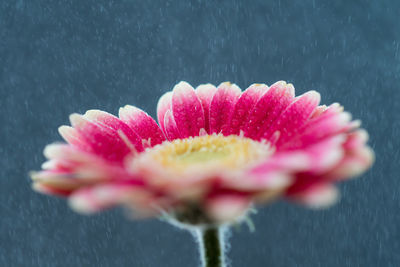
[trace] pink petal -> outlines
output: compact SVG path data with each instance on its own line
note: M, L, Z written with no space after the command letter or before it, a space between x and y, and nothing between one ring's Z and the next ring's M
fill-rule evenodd
M332 105L320 115L308 121L304 126L300 127L299 131L300 135L286 143L281 144L280 149L296 149L303 148L316 143L324 139L339 133L344 132L349 129L351 115L341 110L340 106L336 105Z
M94 153L108 160L112 161L116 161L121 163L125 157L132 151L120 137L116 131L110 127L93 122L77 114L72 114L70 118L72 126L74 127L90 146ZM139 149L141 147L138 145ZM140 143L141 146L141 140Z
M318 106L313 112L310 117L310 119L312 119L318 117L325 111L326 111L327 107L326 105L320 105L322 106Z
M50 195L62 196L64 197L68 196L73 192L70 190L55 188L52 187L44 184L38 183L33 183L32 188L34 190L37 192Z
M53 143L55 144L50 144L46 146L43 152L45 157L49 159L55 159L59 160L62 159L66 160L70 160L89 161L98 156L92 153L83 151L77 147L62 143Z
M70 177L79 178L95 178L95 180L108 179L124 179L129 177L124 168L123 168L118 164L110 164L113 162L108 162L101 157L95 154L85 152L75 147L64 144L49 144L44 151L44 155L50 160L50 164L46 164L47 169L56 174L60 171L64 174L69 174Z
M308 156L311 163L311 165L308 170L308 173L319 174L325 172L333 167L343 158L344 154L344 150L342 146L344 142L344 135L338 135L327 139L315 144L311 145L302 151Z
M214 85L210 84L204 84L206 85L201 85L196 88L196 93L202 105L204 113L205 127L206 132L210 134L209 123L209 113L211 102L215 93L216 93L217 89Z
M165 120L165 115L168 110L172 110L172 103L171 105L172 99L172 92L168 92L161 96L161 97L158 102L157 107L157 117L160 127L165 134L164 122Z
M64 139L66 141L70 144L81 149L82 150L87 152L91 152L92 150L91 146L87 143L85 139L81 136L77 130L72 127L63 125L58 128L59 133Z
M177 126L181 135L181 138L193 137L199 135L200 129L204 129L205 127L203 108L201 103L196 94L194 90L188 83L184 82L180 82L175 86L173 90L172 101L172 112Z
M251 169L250 174L257 175L262 175L269 172L277 170L281 170L284 172L295 172L304 171L310 168L312 163L310 161L310 157L305 153L301 151L290 151L288 152L278 152L274 154L269 158L265 160L265 162L259 164Z
M128 105L119 109L119 115L120 119L124 122L136 133L143 139L150 140L150 145L151 147L161 143L166 140L165 139L164 135L160 128L154 120L148 114L141 110L133 106Z
M219 85L217 91L214 96L211 102L210 109L210 134L214 133L227 132L230 124L230 119L235 105L239 97L241 92L240 88L233 84L226 82Z
M346 142L344 144L344 148L348 150L357 149L365 145L369 138L368 133L363 129L359 129L359 130L352 132L348 134Z
M48 171L43 171L36 173L31 174L32 179L36 185L42 185L37 188L46 188L50 190L65 192L72 192L80 187L85 184L81 180L73 178L74 174L57 170L52 170ZM85 185L90 184L89 182Z
M242 93L234 108L234 109L230 123L230 127L223 133L226 135L233 134L240 135L240 130L244 125L247 121L247 118L250 112L256 103L262 95L264 93L268 90L268 86L264 84L253 84L247 89Z
M344 140L343 136L335 136L308 147L303 150L298 150L277 152L269 158L263 163L257 166L250 171L250 177L255 176L255 177L259 176L260 181L269 179L275 175L281 173L285 174L286 173L290 176L294 176L295 180L291 180L292 184L285 184L290 186L288 190L288 195L296 194L303 191L324 179L325 173L337 165L343 157L344 153L342 146Z
M225 180L223 184L229 186L229 188L244 192L252 191L257 192L263 191L264 192L279 192L291 185L294 179L289 175L287 170L281 169L276 169L272 167L262 172L260 171L252 171L248 173L244 176L237 179Z
M170 142L171 141L182 137L181 136L179 129L177 127L176 123L172 114L171 110L167 110L167 111L164 117L164 127L165 127L164 131L167 138Z
M128 145L133 145L136 150L140 152L143 151L142 138L125 123L121 120L115 116L103 111L97 110L88 110L83 116L88 119L92 120L92 121L97 123L101 126L114 130L113 134L120 137L121 140L121 133L129 140L122 140L125 142L127 141L131 143Z
M346 152L343 158L340 163L336 166L328 173L326 175L329 179L334 180L340 180L360 175L362 173L371 166L374 161L374 152L369 147L365 145L368 139L368 135L365 130L359 130L349 134L347 139L343 146Z
M326 175L335 180L340 180L354 177L360 175L370 167L374 161L374 154L373 150L368 147L363 147L356 150L351 153L346 154L343 160L331 172Z
M294 89L292 85L281 81L276 83L272 85L268 91L259 99L252 110L251 110L247 120L247 122L243 128L244 136L258 140L259 140L262 134L261 130L265 130L265 128L272 124L274 121L289 104L293 101L294 97Z
M272 134L277 131L281 132L280 133L280 137L276 145L277 146L285 142L292 137L298 133L299 128L305 124L314 110L318 106L320 99L320 94L314 91L310 91L299 97L285 109L276 121L267 127L263 136L267 140L271 138Z
M116 205L124 203L124 201L127 197L132 191L132 186L126 186L107 184L89 187L78 190L73 193L69 199L69 203L72 209L78 212L82 213L89 214L112 207Z
M344 150L342 146L344 142L342 134L341 136L334 136L330 138L318 143L308 147L306 150L298 150L303 152L309 159L310 165L306 171L300 172L296 174L295 180L288 190L287 194L291 195L308 190L308 188L325 181L326 183L327 177L326 173L331 170L343 159L344 155Z

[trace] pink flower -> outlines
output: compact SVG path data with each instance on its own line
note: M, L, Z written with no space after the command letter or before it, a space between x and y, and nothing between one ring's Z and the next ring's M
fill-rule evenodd
M46 147L44 153L49 160L43 164L43 170L32 174L34 189L44 193L67 196L72 207L77 211L90 213L121 204L130 208L142 216L155 216L166 213L182 222L196 224L234 221L244 214L252 203L268 202L283 197L313 207L322 207L334 203L338 194L334 183L360 174L370 167L373 161L373 152L366 144L368 137L366 131L359 129L359 121L351 121L351 116L338 104L319 106L320 95L313 90L295 98L293 85L280 81L269 87L263 84L253 84L243 92L234 84L223 83L217 87L209 84L201 85L194 90L187 82L182 82L160 98L157 110L159 125L143 111L133 106L126 106L120 109L119 118L100 110L91 110L82 115L72 114L70 118L72 127L62 125L58 130L68 144L51 144Z

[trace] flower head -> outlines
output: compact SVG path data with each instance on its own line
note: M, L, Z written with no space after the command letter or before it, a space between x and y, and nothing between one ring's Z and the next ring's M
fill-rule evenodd
M284 197L312 207L322 207L334 203L338 194L333 183L361 174L373 163L373 152L366 144L368 136L339 104L319 105L320 95L313 90L295 98L293 85L282 82L278 82L269 87L263 84L253 84L243 92L234 84L223 83L217 87L209 84L193 88L187 82L182 82L160 98L157 110L158 124L142 110L132 106L126 106L120 109L118 118L108 113L97 110L87 111L84 115L72 114L70 118L71 126L60 126L59 131L68 144L51 144L46 147L44 153L49 160L42 165L43 170L32 174L35 189L44 193L67 196L72 207L77 211L90 213L121 204L128 207L142 215L153 216L168 213L179 221L191 224L214 223L234 221L245 213L252 203L269 202L278 198Z

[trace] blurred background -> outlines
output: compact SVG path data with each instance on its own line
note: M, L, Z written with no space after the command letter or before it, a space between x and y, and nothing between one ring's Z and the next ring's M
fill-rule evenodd
M254 82L271 84L278 80L286 80L294 84L297 95L311 89L321 92L323 105L339 101L370 133L370 144L376 152L376 162L373 168L360 178L340 185L343 200L335 206L325 211L313 211L283 201L260 209L253 219L257 231L251 233L245 225L232 231L229 257L233 266L325 266L400 266L400 164L400 44L400 1L194 1L90 0L86 1L2 0L0 6L0 266L199 266L199 258L192 235L157 220L128 221L119 209L88 217L76 214L68 208L65 200L41 195L32 191L28 171L39 169L44 159L42 151L46 144L61 140L56 127L68 123L68 114L95 108L116 114L119 107L127 104L136 105L154 116L158 98L182 79L194 85L231 81L244 89Z

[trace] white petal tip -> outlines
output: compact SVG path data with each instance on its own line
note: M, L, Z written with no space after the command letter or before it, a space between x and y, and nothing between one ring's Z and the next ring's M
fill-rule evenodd
M82 125L82 124L86 122L85 121L83 117L82 116L82 115L75 113L74 113L70 115L69 118L70 121L72 126L74 127L78 127Z
M138 115L142 113L143 115L143 113L147 115L147 113L138 108L134 106L129 105L125 105L125 106L120 108L119 111L119 118L124 119L129 119L134 120L138 119Z
M312 90L306 93L307 94L314 99L315 99L315 101L319 103L321 99L321 97L320 93L319 93L316 91Z
M196 91L206 91L210 92L215 90L216 88L213 84L207 83L209 84L202 84L196 87Z
M316 209L320 209L327 208L331 206L337 202L340 196L339 192L335 186L324 186L315 189L311 192L308 193L303 196L302 196L300 201L311 208Z
M246 199L236 197L221 197L217 199L211 201L208 206L208 213L215 221L223 223L223 222L234 221L241 217L245 214L248 209L250 205L250 201Z
M68 199L68 202L71 208L72 209L77 212L83 214L92 214L96 212L97 210L94 206L90 204L90 201L85 197L80 195L76 195L71 197Z
M194 89L189 83L182 81L180 82L174 86L173 91L173 93L174 95L179 94L184 94L189 90L194 90Z
M31 187L33 188L31 189L39 193L43 193L45 194L49 191L39 183L35 182L36 183L33 183Z
M91 110L86 111L84 115L82 116L85 118L89 120L96 120L109 113L99 110L95 109L91 109Z
M58 129L59 134L68 142L68 140L69 140L75 136L75 132L76 130L72 127L64 125L62 127L61 125Z
M45 147L43 153L46 158L51 159L56 157L60 155L61 155L60 150L62 145L58 144L50 144Z

